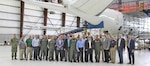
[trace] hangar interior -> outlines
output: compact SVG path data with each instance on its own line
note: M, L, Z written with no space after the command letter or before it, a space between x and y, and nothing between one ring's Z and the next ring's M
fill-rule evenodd
M39 6L34 5L26 3L20 0L1 0L0 3L0 31L0 45L2 45L1 52L4 52L2 51L3 49L4 41L7 41L8 44L13 36L13 34L17 34L17 36L18 38L22 36L23 35L41 35L42 38L42 35L55 35L57 36L61 34L69 32L73 30L78 29L82 27L85 27L85 25L87 22L83 19L79 17L72 14L59 12L59 11L52 10L50 9L42 8ZM121 12L123 15L123 26L121 26L122 33L126 34L131 33L133 34L136 39L137 37L136 45L136 49L142 49L140 55L138 52L136 53L137 55L136 57L138 58L138 53L141 59L138 59L139 60L137 63L141 61L147 58L146 57L150 58L149 57L150 53L147 51L146 52L142 50L145 49L147 50L147 48L150 50L150 0L114 0L108 7L108 8ZM102 31L100 31L104 28L88 29L85 31L86 28L84 28L83 31L77 33L75 32L77 35L84 34L84 32L89 32L92 34L90 35L94 35L102 33ZM62 1L60 0L34 0L32 1L49 2L57 4L62 4ZM44 29L39 27L40 26L48 26L49 28ZM143 55L141 55L144 52L148 55L144 55L144 59L142 57ZM148 60L144 62L147 63L148 64L144 66L146 66L150 65L146 62L149 62L150 60ZM9 55L3 56L5 55L0 55L1 56L0 58L8 56ZM144 63L140 63L136 65L141 65ZM27 27L29 26L36 26L34 27ZM52 64L57 64L57 62L55 62ZM4 53L4 54L8 54L9 53ZM102 64L102 65L106 65L107 66L106 64ZM120 66L118 65L116 64L116 66ZM8 49L6 50L9 52ZM71 0L69 1L74 1L72 0ZM9 61L10 63L12 62L10 61ZM20 63L18 62L17 62L15 63ZM44 63L45 62L41 63L44 64Z
M35 35L37 34L42 35L46 34L47 35L58 35L62 33L68 32L72 30L76 29L80 27L83 27L84 21L83 19L77 16L71 14L65 13L60 12L42 8L38 6L26 3L21 3L20 0L11 0L5 1L5 0L0 2L0 8L1 6L0 14L4 16L0 16L0 22L1 20L0 28L1 26L0 30L2 30L0 33L0 43L4 43L4 41L9 41L14 33L18 35L18 38L21 34L24 35ZM124 16L123 25L122 27L124 31L123 33L133 32L135 35L136 36L143 40L148 40L150 36L150 27L149 8L150 8L149 3L150 3L149 0L114 0L109 7L111 9L113 9L122 12ZM89 29L88 31L92 32L90 33L93 34L98 34L102 33L100 31L102 28L98 29ZM61 5L61 0L33 0L36 1L49 2L56 3L60 3ZM39 28L38 26L46 26L53 27L52 29L48 29L44 30ZM27 27L28 25L37 26L37 27L30 28L32 27ZM80 32L79 33L79 34L83 34L84 31ZM24 25L21 25L21 21L22 23ZM43 14L46 13L47 11L47 14ZM22 6L23 8L21 8ZM22 9L22 11L20 10ZM44 32L45 30L45 34ZM59 29L60 28L62 29Z

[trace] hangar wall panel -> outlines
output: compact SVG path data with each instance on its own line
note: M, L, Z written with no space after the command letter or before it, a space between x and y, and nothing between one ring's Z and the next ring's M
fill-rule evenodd
M1 21L0 26L0 42L2 42L6 40L10 40L11 39L13 34L15 34L19 35L20 27L20 1L16 0L1 0L0 3L0 16L1 14L0 19L0 23ZM25 25L34 25L43 26L44 21L43 8L30 4L25 3L25 8L24 25L23 34L30 35L34 35L38 34L41 35L43 34L43 30L39 29L36 30L27 28ZM54 14L51 14L52 10L49 9L48 16L48 26L57 27L61 27L62 22L61 19L62 17L61 16L62 12L54 11L53 10ZM65 14L67 15L66 18L66 25L67 27L71 25L72 24L71 28L72 27L76 27L76 18L75 16L70 14ZM58 35L59 33L67 31L68 30L63 31L63 30L58 31L52 30L47 30L47 35ZM72 23L73 22L75 23Z

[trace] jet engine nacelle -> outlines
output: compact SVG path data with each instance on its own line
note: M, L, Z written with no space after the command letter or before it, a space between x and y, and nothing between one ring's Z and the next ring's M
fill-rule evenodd
M108 30L109 32L109 33L113 34L117 34L121 32L123 24L123 14L121 12L111 9L107 9L98 17L103 17L101 16L106 17L108 17L103 19L104 23L104 28L101 30Z

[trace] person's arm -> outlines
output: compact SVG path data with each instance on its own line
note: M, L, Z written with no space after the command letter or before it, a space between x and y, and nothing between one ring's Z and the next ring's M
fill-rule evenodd
M12 45L12 38L10 41L10 45Z
M114 46L115 50L117 47L117 43L115 42L118 42L114 40Z
M26 45L28 42L28 38L26 41Z
M116 48L118 48L118 38L116 41Z
M49 42L47 38L47 47L49 50Z
M50 49L50 41L48 41L47 48Z
M66 49L65 45L66 47L66 39L63 40L64 45L63 46L64 50L66 50L65 47Z
M83 48L84 50L85 46L85 41L82 40Z
M111 49L110 48L110 40L111 39L107 38L107 50Z
M64 45L64 41L62 40L60 47L62 48Z
M43 39L39 39L39 48L41 46L42 42Z
M123 47L125 50L125 45L126 43L125 39L123 39Z
M87 41L86 39L84 46L85 44L85 51L87 51L87 47L86 43L87 45Z
M134 52L135 48L135 40L132 40L132 52Z
M129 46L128 45L128 40L125 40L126 44L125 42L125 47Z
M19 49L21 49L21 41L20 39L18 45L19 43Z
M56 40L56 47L59 47L59 42L60 41Z
M78 49L79 45L79 41L77 41L76 45L76 49L79 53L79 47Z
M135 40L133 40L133 51L135 48Z
M95 49L95 42L96 41L92 40L92 48Z
M47 40L47 46L48 44L48 38Z
M27 39L25 44L27 48L28 40L29 39Z
M34 45L34 38L32 41L32 48Z

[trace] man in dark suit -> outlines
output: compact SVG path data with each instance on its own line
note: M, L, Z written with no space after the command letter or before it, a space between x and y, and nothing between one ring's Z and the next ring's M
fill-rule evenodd
M93 53L94 45L94 41L92 41L91 36L88 36L88 40L85 41L85 62L88 62L88 55L90 55L90 61L93 62Z
M127 64L131 64L134 65L134 55L135 43L134 38L133 40L131 35L128 35L127 46L129 59L129 63ZM132 60L132 61L131 62L131 60Z
M69 34L67 34L67 38L65 39L64 40L64 45L65 57L65 61L69 60L69 55L70 43L70 39L71 39Z
M120 60L118 64L123 64L123 51L125 48L125 40L126 39L122 38L122 34L119 34L119 38L117 40L117 47L119 56L119 60Z

